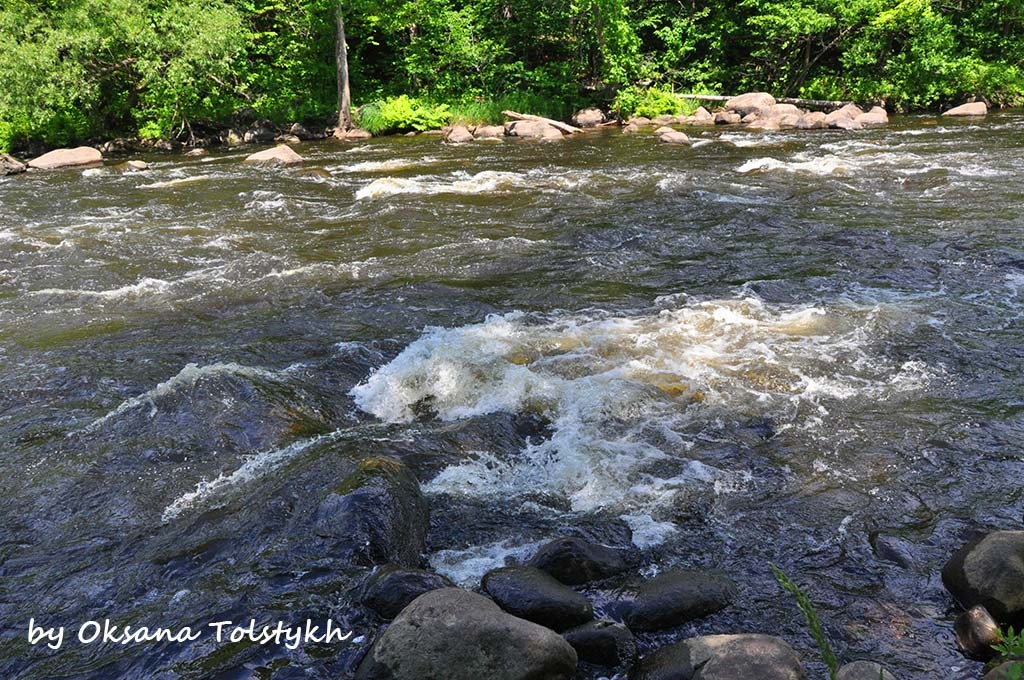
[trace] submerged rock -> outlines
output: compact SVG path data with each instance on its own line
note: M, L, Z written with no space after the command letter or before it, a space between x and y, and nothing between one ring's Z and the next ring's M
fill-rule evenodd
M481 584L482 588L504 610L514 615L559 631L590 621L593 617L593 608L589 601L579 593L564 585L545 572L533 567L512 566L493 570L484 575Z
M12 175L22 173L26 171L27 167L25 164L13 157L5 153L0 152L0 176Z
M855 120L847 118L837 118L829 123L829 127L833 129L850 130L858 130L863 129L863 124Z
M363 605L373 610L383 618L392 619L414 600L424 593L454 585L448 578L432 572L420 569L405 568L397 564L386 564L374 570L363 586L360 599Z
M424 547L429 521L429 510L416 478L404 464L389 458L379 457L366 460L321 502L315 513L315 529L318 535L330 541L332 553L354 564L371 565L393 562L403 566L415 566Z
M67 167L85 166L99 164L104 160L100 151L91 147L81 146L71 149L57 149L29 161L28 167L36 169L55 169Z
M953 555L942 570L942 581L946 588L965 609L980 605L984 606L999 623L1016 623L1024 622L1024 531L996 531L969 542Z
M282 165L290 165L300 163L305 160L287 145L282 144L272 148L252 154L245 158L244 162L251 164Z
M715 635L692 638L662 648L643 658L630 674L630 680L801 680L806 678L798 656L784 640L773 636L753 634Z
M520 121L514 121L506 125L506 131L508 135L516 137L549 140L561 139L563 135L558 129L543 121L535 120L524 120Z
M672 130L672 131L658 135L659 141L663 143L689 146L693 143L688 136L681 132Z
M114 167L115 170L122 173L140 172L149 169L149 164L140 160L130 160L119 164Z
M628 567L622 551L573 537L556 539L542 546L529 561L528 565L543 570L564 584L577 585L606 578L625 571Z
M634 125L638 127L645 127L653 125L653 121L647 117L641 116L631 117L627 123L629 125Z
M856 661L843 666L837 671L836 680L896 680L896 676L879 664L871 661Z
M564 631L563 636L576 651L579 661L610 668L618 668L632 664L637 656L637 644L635 638L626 626L612 621L603 620L590 622Z
M988 112L987 105L983 102L972 102L955 107L944 112L942 116L961 117L986 116Z
M190 157L198 157L207 156L210 152L205 148L196 148L188 151L184 153L185 156Z
M446 143L456 144L470 142L474 140L474 136L465 125L457 125L448 130L443 139Z
M772 95L762 92L752 92L743 94L733 97L726 101L725 110L744 116L752 112L766 110L770 109L776 105L776 100Z
M486 597L455 588L445 588L422 595L405 608L376 642L361 662L355 674L356 680L422 680L428 678L456 680L566 680L573 675L577 661L576 651L561 636L546 628L506 613Z
M965 656L976 659L985 660L992 658L996 653L991 647L1001 642L1002 638L998 625L986 609L980 604L959 615L955 621L954 628L958 647Z
M577 111L573 116L572 123L578 127L585 128L595 127L605 122L607 119L603 111L597 108L588 108Z
M721 574L710 572L676 570L663 573L637 587L633 598L624 603L624 621L631 629L644 631L657 630L674 626L715 613L729 605L736 598L737 590L733 583Z

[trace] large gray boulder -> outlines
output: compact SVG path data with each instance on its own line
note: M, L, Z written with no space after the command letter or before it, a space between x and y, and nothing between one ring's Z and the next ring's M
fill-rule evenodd
M869 661L856 661L843 666L837 671L836 680L896 680L896 676L894 675L878 663Z
M593 620L593 608L589 601L579 593L564 585L545 572L533 567L512 566L492 570L483 576L481 584L483 590L506 611L514 615L559 631Z
M606 116L599 108L587 108L576 112L572 118L572 123L578 127L587 128L596 127L606 121Z
M973 102L958 106L948 110L942 114L943 116L960 117L986 116L988 111L987 106L984 102Z
M664 629L715 613L729 605L736 597L737 591L733 583L723 575L713 572L676 570L663 573L635 587L631 595L624 600L623 613L625 623L633 630L647 631Z
M547 140L552 140L561 139L563 135L557 128L543 121L535 120L523 120L521 121L514 121L506 125L506 131L509 136L524 138Z
M29 161L28 166L35 169L55 169L69 167L87 166L102 163L103 159L101 152L93 147L80 146L72 149L56 149Z
M378 457L364 460L353 473L332 490L319 505L314 516L316 534L328 543L331 554L353 564L369 566L392 562L403 566L416 567L424 547L429 523L429 508L415 477L407 467L394 459Z
M984 606L998 622L1018 624L1024 621L1024 531L996 531L969 542L953 555L942 570L942 581L947 589L966 610L979 604Z
M631 672L629 680L804 680L806 676L797 655L785 641L775 636L751 634L735 635L715 635L692 638L662 648L644 657Z
M5 153L0 153L0 176L3 176L17 174L25 172L27 168L26 165L15 158Z
M743 94L733 97L726 101L725 110L734 112L742 116L744 116L752 112L766 110L776 105L776 100L772 95L762 92L752 92Z
M577 653L561 636L546 628L503 612L496 604L482 596L455 588L447 588L423 594L405 608L376 642L361 662L355 674L356 680L423 680L427 679L468 680L566 680L576 671Z
M301 163L305 160L297 153L287 145L282 144L269 149L249 155L243 162L250 164L269 165L289 165Z

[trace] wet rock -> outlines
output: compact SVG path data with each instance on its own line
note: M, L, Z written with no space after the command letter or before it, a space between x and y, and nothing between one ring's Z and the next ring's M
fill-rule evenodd
M657 630L674 626L715 613L726 607L735 599L737 592L734 584L721 574L710 572L676 570L663 573L637 587L634 596L624 603L624 621L631 629L644 631Z
M910 545L905 541L897 537L880 534L873 534L869 536L869 541L876 556L880 559L891 563L904 569L912 569L915 565Z
M243 162L253 164L278 165L290 165L300 163L304 161L302 157L289 147L283 144L266 150L249 155Z
M887 124L889 122L887 112L882 107L876 106L869 111L855 117L854 120L862 125L866 126Z
M592 128L604 123L607 119L603 111L597 108L588 108L577 111L572 118L572 122L575 126L583 128Z
M188 151L184 155L188 157L199 157L206 156L210 153L207 149L203 148L196 148Z
M826 119L830 126L835 120L843 119L854 120L865 112L854 104L847 104L842 107L828 113Z
M235 147L244 144L243 134L234 129L229 129L223 134L222 142L229 147Z
M478 139L501 138L505 136L505 130L504 126L496 125L492 125L488 126L478 126L474 132L474 136Z
M285 133L276 136L273 141L288 144L296 144L301 143L302 140L297 136L289 133Z
M623 134L637 134L640 130L640 126L633 123L628 123L630 124L625 125L622 129Z
M5 153L0 152L0 176L4 176L22 173L27 170L27 166L23 163L15 158Z
M387 564L375 569L362 587L360 599L361 603L386 619L392 619L414 600L424 593L443 588L455 587L447 577L426 570L406 568L396 564Z
M364 140L372 138L372 134L368 131L358 128L354 128L347 130L336 128L332 134L334 139L349 141L355 141ZM438 130L434 131L427 131L427 134L435 134L444 135L443 131Z
M98 164L102 162L103 158L100 151L91 147L81 146L73 149L57 149L29 161L28 167L36 169L55 169L67 167L85 166Z
M982 604L998 622L1018 624L1024 620L1024 531L996 531L969 542L956 553L942 569L942 581L946 588L965 609Z
M809 112L801 116L800 120L797 124L797 128L802 129L823 129L828 127L826 114L817 110L816 112Z
M982 680L1018 680L1024 676L1024 660L1012 660L1003 663L991 670L983 676Z
M481 584L483 590L504 610L514 615L559 631L590 621L593 617L593 607L587 599L575 591L561 583L545 572L533 567L512 566L492 570L484 575Z
M248 144L259 144L273 142L277 134L275 130L269 125L265 124L261 124L246 131L243 136L243 141Z
M776 131L781 129L779 121L775 119L768 119L754 118L748 125L749 129L757 130Z
M842 666L838 671L836 676L836 680L896 680L896 676L879 664L871 661L856 661Z
M992 658L995 654L992 646L1000 643L1002 639L998 625L986 609L980 604L959 615L955 621L954 628L958 647L964 655L972 659L985 660Z
M470 142L474 140L474 136L473 135L466 126L458 125L449 129L443 138L446 143L455 144Z
M802 118L803 117L799 114L789 114L773 119L780 129L797 129Z
M689 117L694 123L703 124L714 123L714 117L705 107L701 106Z
M623 551L571 537L567 537L554 540L542 546L530 560L528 565L542 570L561 582L570 585L577 585L606 578L625 571L628 567Z
M643 658L630 674L630 680L801 680L806 677L797 655L785 641L775 636L749 634L735 635L716 635L693 638L665 647Z
M662 114L653 119L652 122L654 125L663 126L667 126L673 124L675 121L675 116L670 114Z
M671 131L658 136L659 141L666 144L683 145L688 146L692 144L692 142L686 134L678 131Z
M554 140L562 138L562 134L558 129L543 121L531 120L525 120L521 121L514 121L506 125L507 134L514 137L547 140Z
M632 664L637 656L637 644L635 638L626 626L613 621L604 620L590 622L564 631L563 636L576 651L579 661L610 668L618 668Z
M372 565L393 562L403 566L416 566L424 546L429 522L429 509L415 477L407 467L394 459L379 457L366 460L321 502L315 513L315 532L331 542L331 553L353 564Z
M659 136L663 134L670 133L675 131L674 129L666 125L663 125L655 130L653 134Z
M316 135L311 132L300 123L294 123L289 129L288 133L304 141L316 139Z
M563 680L573 676L577 661L576 652L562 637L544 627L507 614L485 597L455 588L445 588L422 595L405 608L373 646L356 671L355 680L422 680L426 678L443 678L450 680Z
M847 118L837 118L829 123L829 127L833 129L850 130L858 130L863 129L863 124L855 120Z
M718 111L714 117L714 124L718 125L729 124L736 124L742 121L742 116L738 113L731 111Z
M638 127L645 127L653 125L653 121L646 117L640 116L630 118L627 124L634 125Z
M742 116L746 115L754 111L759 111L769 109L777 104L774 97L767 93L757 92L743 94L730 98L726 103L724 109L728 111L734 112Z
M778 103L760 111L762 117L767 117L779 119L788 116L795 116L799 118L805 113L795 105L786 103Z
M140 160L129 160L115 166L115 170L122 173L140 172L149 169L149 164Z
M973 102L958 106L948 110L942 114L943 116L960 117L985 116L988 112L987 105L983 102Z

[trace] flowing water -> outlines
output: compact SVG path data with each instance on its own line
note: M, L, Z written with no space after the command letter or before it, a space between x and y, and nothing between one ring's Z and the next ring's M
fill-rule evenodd
M640 550L644 575L676 566L723 569L741 586L738 602L718 615L641 640L645 648L704 632L775 632L793 642L816 677L824 671L792 600L775 586L768 564L777 564L810 592L840 657L884 660L903 678L977 678L981 667L955 652L950 601L938 570L971 529L1020 527L1024 508L1021 461L1024 450L1024 116L1008 112L975 123L904 117L883 130L755 134L706 128L692 149L657 144L649 135L590 134L556 144L484 143L449 148L430 136L302 146L307 162L296 169L268 170L241 165L245 151L216 152L208 157L152 156L147 172L121 175L110 167L0 178L0 622L0 674L4 677L342 677L374 635L373 623L352 601L351 589L366 571L333 558L313 529L313 509L360 459L373 455L397 456L416 472L433 508L425 563L471 588L483 573L565 531ZM249 619L332 619L356 633L352 642L295 650L177 643L65 645L57 652L26 642L28 620L73 628L86 619L175 628ZM610 595L593 591L599 610Z

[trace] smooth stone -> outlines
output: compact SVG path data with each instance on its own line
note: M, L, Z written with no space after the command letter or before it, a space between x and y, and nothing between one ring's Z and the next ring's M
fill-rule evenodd
M630 118L627 124L631 124L640 127L645 127L653 125L653 121L647 117L639 116Z
M998 625L986 609L980 605L976 605L969 610L960 614L954 624L954 630L958 647L964 655L970 658L981 660L987 660L993 657L996 653L992 646L1001 643L1002 637Z
M987 105L983 102L973 102L958 106L948 110L942 114L943 116L960 117L964 117L983 116L987 115L988 111Z
M714 124L718 125L729 124L736 124L742 121L742 116L738 113L731 111L718 111L714 117Z
M296 144L301 143L302 139L296 135L288 133L277 135L274 139L275 142L281 143L292 144Z
M139 172L149 169L149 164L143 161L137 160L130 160L116 165L114 169L122 173Z
M863 124L855 120L847 118L837 118L829 122L829 127L833 129L850 130L858 130L863 129Z
M629 680L692 680L694 673L694 668L691 657L691 650L687 640L665 646L645 655L630 669Z
M846 119L853 120L864 113L864 111L854 104L847 104L842 107L828 113L826 117L827 122L831 125L832 122L839 119Z
M0 152L0 176L10 175L24 173L27 169L27 165L15 158L5 153Z
M521 121L514 121L506 125L507 134L514 137L549 140L561 139L563 135L558 129L543 121L535 120L523 120Z
M445 142L453 144L466 143L474 140L474 136L466 126L458 125L449 129L443 138Z
M372 133L366 130L358 128L355 128L348 130L341 133L340 138L351 141L365 140L373 137ZM437 131L436 134L442 134L441 131ZM335 137L339 136L336 132Z
M66 167L70 167L92 165L101 163L103 159L101 152L93 147L80 146L72 149L56 149L29 161L28 167L36 169L56 169Z
M429 508L415 477L405 465L391 458L377 457L365 460L321 502L314 514L314 524L317 535L329 541L331 554L350 563L369 566L392 562L405 566L416 567L424 547L429 523Z
M671 114L663 114L654 118L651 122L655 125L662 126L667 126L673 124L675 121L675 116Z
M474 136L479 139L502 138L505 136L505 127L500 125L490 125L488 126L478 126L474 131Z
M887 124L889 122L887 112L882 107L876 106L869 111L855 117L854 120L864 126Z
M818 111L806 113L802 116L797 124L797 128L802 129L826 129L828 125L826 113Z
M455 588L446 588L422 594L399 614L362 660L354 676L356 680L421 680L432 679L461 680L567 680L573 676L577 662L576 652L564 638L549 629L503 612L496 604L482 596Z
M706 123L714 121L714 117L704 106L700 106L692 115L690 118L694 121L699 123L701 122Z
M742 116L752 112L768 109L776 105L776 100L772 95L762 92L751 92L742 94L731 98L725 102L725 110L735 112Z
M360 599L361 603L374 611L385 619L392 619L414 600L426 592L455 586L449 579L441 575L421 569L405 568L396 564L386 564L376 568L362 587Z
M760 114L764 117L781 118L785 116L794 116L801 117L805 112L795 105L786 103L777 103L765 109L761 109Z
M647 631L668 628L717 612L729 605L737 595L736 586L723 575L713 572L677 570L663 573L639 585L633 598L625 603L624 622L633 630Z
M838 671L836 676L836 680L896 680L896 676L894 675L878 663L869 661L856 661L842 666Z
M604 123L607 119L603 111L597 108L588 108L577 111L572 118L572 122L575 126L583 128L592 128Z
M563 636L576 651L579 661L610 668L616 668L632 664L637 656L637 644L635 638L626 626L612 621L603 620L586 623L563 632Z
M259 152L250 155L244 159L244 163L254 164L277 165L289 165L301 163L305 160L287 145L282 144L275 147Z
M663 143L679 145L691 145L692 143L689 137L683 133L674 130L657 136L659 141Z
M504 610L514 615L559 631L593 620L593 608L589 601L583 596L539 569L533 567L513 566L492 570L484 575L481 582L482 589Z
M653 134L659 136L663 134L675 132L673 128L666 125L663 125L655 130Z
M802 680L806 677L797 655L785 641L778 637L756 634L716 635L691 638L666 646L642 658L630 673L630 680Z
M209 151L204 148L196 148L190 150L184 154L184 156L191 157L200 157L209 155Z
M640 127L634 123L629 123L622 128L622 134L635 134L640 131Z
M966 610L979 604L984 606L997 622L1018 624L1024 621L1024 531L995 531L969 542L953 555L942 570L942 580L945 587Z
M528 565L546 572L561 582L570 585L578 585L597 580L601 580L624 571L629 568L622 551L573 537L567 537L554 540L542 546L529 561Z

